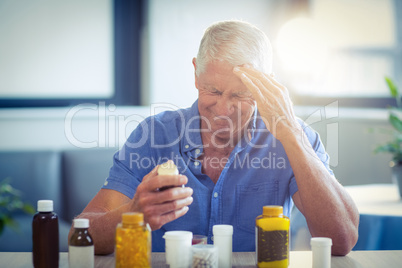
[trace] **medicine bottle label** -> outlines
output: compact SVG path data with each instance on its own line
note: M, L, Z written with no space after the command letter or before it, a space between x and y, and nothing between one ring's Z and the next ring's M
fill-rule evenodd
M69 267L72 268L93 268L94 266L94 246L69 246Z
M280 261L288 259L289 233L287 230L279 230L265 231L259 227L257 229L257 245L258 251L257 256L258 262L269 262Z

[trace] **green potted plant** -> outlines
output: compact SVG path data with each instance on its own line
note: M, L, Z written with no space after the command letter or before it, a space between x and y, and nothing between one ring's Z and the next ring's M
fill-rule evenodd
M399 118L402 114L402 104L401 95L396 85L391 78L385 77L386 82L389 90L392 97L396 99L396 106L388 107L389 111L389 121L393 128L391 134L393 138L388 142L382 145L378 146L375 150L376 153L382 152L391 153L392 155L392 160L390 164L392 171L392 178L394 183L398 184L399 194L402 199L402 120Z
M5 227L7 226L11 228L16 231L18 231L18 224L13 218L16 212L21 212L29 214L34 214L35 212L33 206L28 203L22 201L21 197L22 193L16 189L11 186L9 179L5 179L0 182L0 237L3 232Z

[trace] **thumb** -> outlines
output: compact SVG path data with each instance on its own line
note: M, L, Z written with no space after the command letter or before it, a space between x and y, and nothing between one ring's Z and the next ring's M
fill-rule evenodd
M156 165L148 174L144 176L143 181L149 180L149 179L154 177L158 175L157 171L159 166L160 165Z

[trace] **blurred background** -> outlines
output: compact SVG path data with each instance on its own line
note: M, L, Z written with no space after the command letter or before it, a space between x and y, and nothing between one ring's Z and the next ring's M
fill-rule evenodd
M397 105L391 96L384 78L388 76L402 88L402 1L392 0L166 0L0 0L0 179L11 177L16 188L21 189L34 205L37 199L49 198L55 200L57 209L65 222L64 235L68 232L72 218L80 212L101 187L111 165L113 153L121 147L132 130L146 117L167 110L189 107L197 98L192 60L196 55L203 32L212 22L230 19L244 20L256 25L265 32L271 41L274 52L273 69L278 80L288 88L295 105L295 113L318 132L331 158L330 164L340 182L347 186L375 184L365 195L368 200L378 194L379 202L393 211L389 215L397 214L400 226L402 206L395 188L379 192L377 184L391 185L390 154L373 154L375 147L391 140L393 136L387 107ZM391 230L387 241L371 246L363 245L358 249L401 249L402 245L390 246L395 237L391 227L383 225L385 230ZM4 250L29 251L30 247L21 248L21 244ZM24 228L30 233L30 217ZM393 198L389 203L380 201L389 196ZM365 233L376 233L369 225Z
M204 30L215 21L230 19L244 20L253 23L263 30L270 39L274 50L274 71L279 81L288 87L296 107L297 114L319 132L331 156L331 165L343 184L362 184L376 182L390 182L389 155L372 155L373 148L389 139L389 135L380 129L388 127L386 106L396 104L389 94L384 77L389 76L399 85L402 80L402 7L400 1L388 0L252 0L248 1L224 0L220 1L204 0L149 0L133 1L111 0L51 0L0 0L0 15L0 150L61 149L79 147L90 148L94 147L119 148L133 128L145 117L163 110L190 106L197 98L191 61L196 54Z

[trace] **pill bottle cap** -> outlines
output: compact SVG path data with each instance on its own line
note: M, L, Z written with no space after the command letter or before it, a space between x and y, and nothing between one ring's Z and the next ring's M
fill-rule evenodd
M53 210L53 201L51 200L39 200L37 203L37 211L40 212L52 212Z
M122 216L122 220L123 224L142 224L144 220L144 218L143 213L135 212L130 212L126 213L123 213Z
M89 220L84 218L79 218L81 219L74 219L74 228L89 228Z
M233 226L231 225L227 225L221 224L223 225L214 225L213 228L213 235L233 235Z
M167 231L163 236L164 239L167 240L191 240L193 236L192 232L188 231Z
M312 238L310 243L312 247L323 247L332 246L332 240L331 238L323 237L314 237Z
M279 216L283 214L283 207L281 206L264 206L263 209L263 215L265 216L269 216L273 217L275 216Z
M179 173L177 167L172 160L168 160L168 161L164 163L159 166L157 171L158 173L158 175L178 175Z

